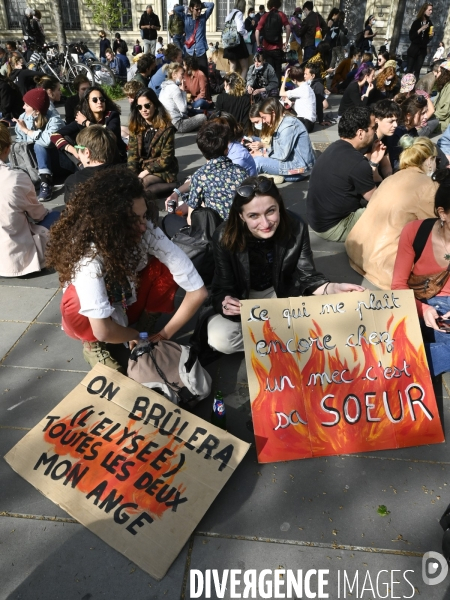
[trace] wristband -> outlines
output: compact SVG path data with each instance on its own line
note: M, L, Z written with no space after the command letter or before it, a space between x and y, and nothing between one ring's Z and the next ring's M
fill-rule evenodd
M88 121L87 117L82 123L81 125L82 127L86 127L86 122Z
M370 165L370 166L374 168L378 168L379 164L379 163L374 162L370 160L368 161Z
M175 188L173 189L173 193L176 193L180 199L182 196L182 194L179 189Z
M328 286L329 286L331 282L328 282L325 287L323 293L323 295L328 295Z

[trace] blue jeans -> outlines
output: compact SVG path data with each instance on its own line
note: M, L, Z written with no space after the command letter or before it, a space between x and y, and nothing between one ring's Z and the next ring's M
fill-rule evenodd
M450 371L450 333L437 331L429 327L421 320L422 335L424 339L426 352L430 370L432 376L436 376L445 372ZM424 303L434 307L441 316L450 310L450 296L436 296L428 300L425 300Z
M46 227L48 229L59 219L61 215L60 213L56 211L51 211L53 212L48 213L45 218L41 221L37 223L38 225Z
M33 148L37 161L39 174L46 174L51 175L56 171L63 169L73 173L76 171L75 165L65 154L65 152L59 151L53 146L47 147L34 143Z
M314 45L310 45L312 46L308 46L303 49L303 60L304 62L310 59L314 54L316 50L316 46Z
M193 109L198 109L207 110L211 108L212 105L213 104L205 99L199 99L195 101L194 101L192 105Z
M254 158L256 166L257 174L265 173L272 175L282 175L286 181L300 181L306 178L302 175L288 175L283 168L284 163L276 159L264 157L256 156Z
M183 34L178 34L174 36L173 37L173 44L179 48L179 49L183 50L184 48L185 35Z

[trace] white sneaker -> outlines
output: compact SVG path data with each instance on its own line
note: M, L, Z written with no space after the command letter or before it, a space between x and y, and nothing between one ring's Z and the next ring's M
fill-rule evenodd
M280 184L284 183L284 177L280 175L274 175L262 173L261 175L264 177L273 179L273 182L276 184Z

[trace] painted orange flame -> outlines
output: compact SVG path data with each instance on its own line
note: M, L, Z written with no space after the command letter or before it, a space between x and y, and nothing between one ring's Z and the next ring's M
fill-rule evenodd
M290 353L269 352L270 368L268 372L260 360L252 353L252 365L259 384L259 393L251 405L259 463L387 449L443 442L444 438L423 346L415 347L408 338L405 319L401 319L393 329L391 336L395 341L392 353L388 354L383 346L374 346L365 344L359 349L352 348L354 362L351 366L340 357L338 350L325 352L312 345L309 360L301 367L296 357ZM419 383L425 394L421 402L434 417L429 420L419 404L415 404L412 412L407 400L405 390L412 383ZM359 398L361 417L352 425L343 418L344 399L350 394ZM349 370L344 377L353 383L317 382L315 386L306 379L312 373L340 373L345 369ZM277 423L276 412L290 414L294 409L308 425L298 424L275 430ZM272 381L287 375L295 387L273 392L267 390L267 378ZM402 371L397 378L386 379L383 374L386 368L403 367L406 360L410 377ZM263 335L267 344L271 339L280 341L267 320L263 326ZM333 426L323 425L334 421L336 413L326 412L320 403L327 395L326 406L339 412L340 421ZM357 417L357 400L351 399L348 403L348 412L350 419ZM312 337L322 337L323 333L317 323L313 321L314 329L309 330ZM393 419L400 421L393 423L388 419L383 400L384 391ZM409 392L413 401L422 396L419 388ZM393 320L392 316L387 323L387 331L391 332ZM375 405L368 409L365 403ZM364 360L357 362L358 355ZM389 377L392 371L386 371Z
M146 509L153 517L161 518L165 511L172 509L163 502L158 502L155 497L146 493L145 489L139 490L133 485L141 475L149 471L155 479L162 477L176 467L180 459L178 452L183 444L176 444L172 436L165 446L160 446L144 457L146 462L136 459L136 454L158 435L158 431L145 435L144 439L139 441L139 450L133 455L122 453L126 457L126 461L133 462L128 467L129 477L124 481L117 480L116 475L121 475L121 462L116 468L116 474L110 472L100 465L110 452L121 455L121 449L129 446L132 438L128 438L119 445L117 443L124 433L124 429L118 430L110 436L112 441L107 441L101 437L93 436L94 442L98 441L102 442L102 446L96 448L98 455L94 460L84 460L83 455L92 455L88 448L80 454L76 450L77 444L73 447L61 443L61 436L56 439L51 438L49 434L51 427L44 433L44 440L50 444L59 456L69 456L76 459L73 465L80 464L80 473L86 467L90 468L77 484L76 488L86 494L93 490L105 480L109 483L102 494L102 500L113 490L117 490L116 498L122 494L121 504L134 503L138 505L138 509L126 508L127 513L136 513ZM70 424L73 414L54 422L52 426L63 422L66 427L65 431L75 433L85 432L89 434L100 421L81 426L72 427ZM150 467L150 463L158 456L163 448L169 448L174 454L163 463L159 463L160 470L156 471ZM164 484L172 485L176 474L163 478ZM127 430L139 432L134 421L129 421ZM177 488L181 495L187 488L180 483ZM106 429L102 434L108 433Z

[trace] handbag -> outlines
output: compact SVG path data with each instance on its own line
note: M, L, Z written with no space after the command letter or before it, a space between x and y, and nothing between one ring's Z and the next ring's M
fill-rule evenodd
M32 150L32 144L28 144L27 142L13 142L11 145L9 157L11 168L15 170L21 170L29 176L33 184L36 186L40 183L40 180L37 161Z
M194 350L187 346L181 345L170 340L161 340L157 342L148 341L145 345L136 346L131 353L128 365L127 374L130 378L161 394L174 403L183 407L192 407L211 393L211 377L201 365Z
M193 46L195 42L196 34L199 24L199 18L197 18L196 21L193 32L189 38L185 40L185 46L189 49Z
M322 29L321 29L318 16L316 14L317 24L315 31L315 46L317 47L322 40L323 40Z
M438 273L427 275L415 275L411 273L407 282L409 288L413 290L416 299L421 300L429 299L437 295L444 287L450 275L450 262L447 269ZM415 252L414 265L418 261L423 251L429 236L437 219L432 218L423 220L416 234L413 244L413 248Z

